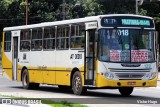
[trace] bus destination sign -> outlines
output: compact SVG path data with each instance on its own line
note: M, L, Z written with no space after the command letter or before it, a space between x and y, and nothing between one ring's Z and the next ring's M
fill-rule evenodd
M134 19L121 19L122 25L135 25L140 26L138 25L146 26L150 26L150 21L148 20Z
M152 20L148 18L139 17L125 16L116 16L111 17L103 17L101 21L101 25L104 27L141 27L154 28L153 20Z

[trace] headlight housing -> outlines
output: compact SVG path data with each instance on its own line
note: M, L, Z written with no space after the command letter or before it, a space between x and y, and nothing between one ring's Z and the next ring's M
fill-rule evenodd
M151 73L146 73L142 78L142 80L150 80L156 77L157 73L158 72L149 72Z
M104 76L108 79L115 80L119 80L119 79L114 73L110 72L106 72L105 74L104 72Z

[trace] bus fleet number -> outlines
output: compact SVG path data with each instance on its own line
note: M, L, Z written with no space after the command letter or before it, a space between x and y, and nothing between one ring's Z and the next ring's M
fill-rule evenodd
M70 59L82 59L82 54L71 54Z
M129 34L129 33L128 29L119 29L117 33L118 33L118 35L128 36Z

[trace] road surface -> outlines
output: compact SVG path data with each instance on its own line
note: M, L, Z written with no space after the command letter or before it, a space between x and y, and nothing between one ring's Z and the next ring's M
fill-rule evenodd
M75 103L91 105L89 104L95 104L91 106L93 107L95 106L97 107L96 104L134 104L142 106L152 106L159 107L160 105L160 87L159 89L160 83L159 81L158 83L158 87L148 88L135 88L131 96L129 97L124 97L119 94L118 90L101 89L95 90L88 90L88 91L85 95L81 96L77 96L73 94L71 90L60 90L57 86L47 85L40 85L40 88L36 90L26 90L22 88L22 86L21 82L12 81L7 79L6 79L0 75L0 96L5 95L21 97L30 98L42 98L57 101L67 101ZM153 104L155 103L159 103L159 104ZM146 102L147 100L147 104Z

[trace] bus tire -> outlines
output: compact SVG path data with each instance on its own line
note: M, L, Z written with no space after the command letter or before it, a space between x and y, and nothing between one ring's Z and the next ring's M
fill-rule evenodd
M83 87L82 84L82 78L79 72L78 71L74 73L72 80L72 88L73 92L75 95L79 95L84 94L87 90L87 88Z
M39 87L39 83L30 83L29 80L29 74L27 69L26 68L23 72L22 77L22 84L24 89L37 89Z
M130 95L133 91L133 87L121 87L120 89L119 87L119 92L120 92L122 96L130 96Z

